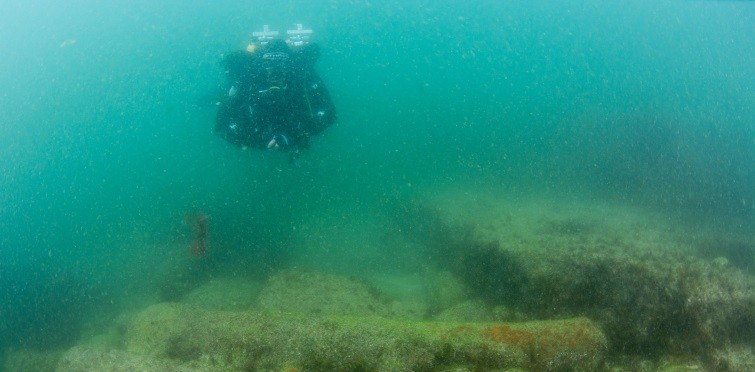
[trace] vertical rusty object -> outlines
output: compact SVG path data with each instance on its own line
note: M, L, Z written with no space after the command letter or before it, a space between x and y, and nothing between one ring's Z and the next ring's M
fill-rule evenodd
M187 213L186 217L186 221L192 228L195 234L192 242L190 251L193 256L198 257L204 256L206 252L208 227L209 223L207 215L201 212L197 212L193 213Z

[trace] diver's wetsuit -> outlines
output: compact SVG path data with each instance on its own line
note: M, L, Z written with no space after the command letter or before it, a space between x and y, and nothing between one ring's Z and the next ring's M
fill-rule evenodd
M220 103L214 130L222 137L233 144L265 149L272 140L282 149L297 154L300 150L308 147L310 136L318 134L334 123L336 116L334 105L323 82L314 70L314 65L319 55L319 50L315 44L291 48L283 40L272 40L252 53L244 52L235 52L227 56L224 61L230 85L226 100Z

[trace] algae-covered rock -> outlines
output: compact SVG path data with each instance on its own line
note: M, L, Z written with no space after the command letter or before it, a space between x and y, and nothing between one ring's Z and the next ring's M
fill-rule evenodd
M493 312L491 308L481 301L470 300L450 307L441 312L434 317L435 320L442 321L476 322L492 321L496 320Z
M420 320L425 318L430 310L426 288L427 282L424 273L398 274L393 273L386 273L377 275L373 274L368 278L369 284L377 290L380 294L378 299L390 299L389 309L391 317L395 317Z
M184 366L176 361L168 359L160 359L148 356L134 354L121 350L98 347L82 346L77 346L64 353L58 364L56 372L87 372L96 371L127 372L135 371L146 372L180 372L217 371L218 369L194 365Z
M393 301L390 305L390 311L391 317L419 320L424 319L428 311L426 302L424 302L422 298L417 298L415 299L407 299L399 301Z
M266 311L292 312L306 314L343 315L390 315L390 308L387 300L375 289L366 283L345 277L315 272L288 270L271 277L264 287L259 297L259 309Z
M171 358L185 363L195 361L223 368L254 370L293 368L308 370L382 370L389 371L430 369L448 366L463 366L480 369L505 368L525 368L537 370L593 369L599 366L606 352L606 341L601 331L589 320L582 318L566 320L522 323L516 324L423 322L372 317L346 317L342 316L310 317L295 314L273 313L204 311L177 304L166 303L150 307L137 316L127 332L127 351L160 359Z
M401 229L413 243L420 243L439 268L449 270L462 279L473 295L492 305L502 305L538 318L557 318L584 315L599 323L609 339L613 355L638 355L652 359L671 354L699 355L708 360L715 359L715 351L731 345L753 346L755 340L755 278L731 265L716 264L698 255L694 245L695 237L703 233L667 217L620 206L577 203L502 200L500 196L481 193L464 193L430 198L427 205L405 207ZM751 239L737 247L752 248Z
M439 321L476 322L509 322L522 321L526 320L524 315L514 310L504 306L491 306L479 300L469 300L450 307L436 315L433 319Z
M190 292L183 298L181 302L193 305L202 308L210 310L226 310L230 311L249 310L256 306L257 300L262 288L262 284L258 281L246 278L216 278L209 281Z
M713 366L716 370L725 371L755 371L755 347L751 346L730 346L722 349L716 350L712 354Z
M191 326L185 315L186 311L180 307L166 303L152 306L138 314L134 316L130 325L127 326L127 330L125 344L128 350L134 351L138 354L165 356L169 355L169 351L172 346L165 343L164 340L177 340L190 334ZM134 337L134 335L140 335L140 337Z
M4 371L35 372L53 372L62 354L62 351L41 351L20 349L8 352L0 370Z
M447 270L442 270L438 271L428 271L425 287L430 307L432 312L439 312L465 301L467 298L467 289L464 284L463 280Z

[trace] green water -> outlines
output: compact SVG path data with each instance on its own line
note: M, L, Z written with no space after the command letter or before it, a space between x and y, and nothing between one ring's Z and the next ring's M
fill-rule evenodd
M0 5L0 219L0 347L62 348L76 342L78 335L123 309L150 302L156 287L169 294L208 276L266 274L294 263L341 273L413 272L412 252L383 254L371 241L382 221L391 217L396 204L444 189L492 190L509 197L602 201L661 212L695 225L718 228L753 239L755 203L755 27L755 5L750 2L633 2L363 1L230 2L210 3L137 1L5 2ZM314 29L323 54L317 66L336 103L339 118L293 166L282 153L237 150L212 133L215 110L205 99L224 84L219 62L225 52L243 48L263 23L282 29L298 21ZM192 234L183 217L198 210L211 218L211 245L202 264L187 256Z

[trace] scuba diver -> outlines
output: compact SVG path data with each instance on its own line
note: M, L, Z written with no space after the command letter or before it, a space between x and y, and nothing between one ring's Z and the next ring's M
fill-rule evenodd
M319 56L318 45L308 42L313 30L304 29L300 23L295 30L288 30L286 41L277 38L278 31L270 31L266 24L263 31L252 33L257 41L248 45L245 51L237 51L226 56L223 61L229 84L227 92L219 105L215 126L215 132L230 143L246 148L273 149L289 152L291 161L296 159L304 149L308 148L310 137L318 134L334 123L336 118L335 107L323 82L314 69L315 63Z

